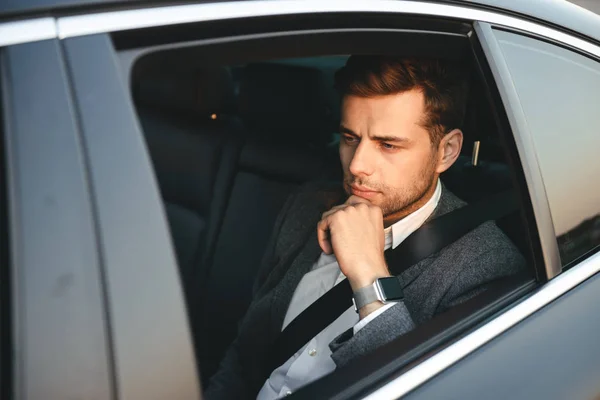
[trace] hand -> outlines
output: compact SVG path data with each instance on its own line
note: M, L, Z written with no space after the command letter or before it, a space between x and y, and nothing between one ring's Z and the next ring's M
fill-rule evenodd
M352 195L343 205L337 206L324 213L317 227L319 244L322 250L327 254L335 253L338 263L343 274L348 278L353 290L367 286L373 283L377 278L390 276L383 253L384 249L384 239L383 216L380 208L371 204L368 200Z

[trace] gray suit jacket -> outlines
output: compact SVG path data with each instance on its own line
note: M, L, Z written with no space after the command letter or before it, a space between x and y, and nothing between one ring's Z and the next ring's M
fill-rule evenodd
M269 365L269 349L280 331L293 294L303 275L308 272L321 253L317 240L316 225L323 212L344 201L345 197L339 186L312 185L305 188L288 200L279 216L255 284L254 298L238 330L238 336L227 352L218 371L210 381L205 397L210 400L255 398L271 371ZM399 276L404 288L405 300L387 310L354 335L349 331L341 335L330 344L333 359L337 366L342 366L351 360L395 339L415 326L485 290L492 281L524 270L525 260L513 244L492 221L483 224L444 249L407 269ZM439 204L430 219L466 205L444 187Z

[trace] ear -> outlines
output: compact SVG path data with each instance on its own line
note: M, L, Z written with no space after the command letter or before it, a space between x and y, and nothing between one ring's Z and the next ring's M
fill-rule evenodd
M450 168L457 159L460 154L463 142L463 132L459 129L455 129L443 136L439 144L438 149L439 157L436 172L440 174Z

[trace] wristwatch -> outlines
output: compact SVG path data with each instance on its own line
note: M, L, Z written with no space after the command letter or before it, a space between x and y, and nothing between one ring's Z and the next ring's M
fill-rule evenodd
M379 301L385 304L386 302L402 300L404 297L401 284L397 277L377 278L373 284L359 289L353 293L353 304L357 313L360 309L365 306L376 301Z

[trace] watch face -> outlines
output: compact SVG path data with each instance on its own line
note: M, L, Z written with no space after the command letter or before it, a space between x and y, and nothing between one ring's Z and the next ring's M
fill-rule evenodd
M399 281L396 277L390 277L386 278L382 278L378 279L378 283L380 287L384 297L386 301L391 300L398 300L403 299L403 291L401 285Z

